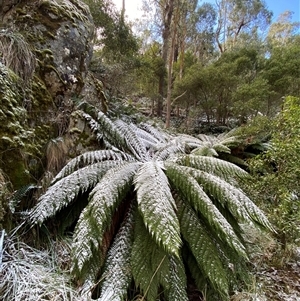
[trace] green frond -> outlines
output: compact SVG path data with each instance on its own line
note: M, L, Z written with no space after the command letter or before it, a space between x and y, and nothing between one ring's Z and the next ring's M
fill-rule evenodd
M147 301L157 301L158 290L162 279L162 277L164 282L168 281L167 275L169 274L169 265L166 252L160 247L156 243L150 235L143 222L142 217L137 214L135 226L135 234L131 257L132 274L135 282L141 292L146 298Z
M94 164L100 162L104 161L108 161L108 163L103 163L103 170L107 170L115 166L115 162L111 163L110 161L134 161L134 158L127 154L121 151L105 150L101 150L95 151L86 152L83 154L76 157L70 161L68 163L54 178L51 183L52 184L65 177L77 170L86 166Z
M51 186L48 189L45 194L40 197L37 204L29 213L29 219L32 224L42 224L47 219L53 216L63 208L67 206L81 193L83 193L93 188L106 171L114 166L121 165L122 162L116 161L112 161L110 162L102 162L87 166L59 180Z
M171 255L169 256L170 268L170 276L168 280L169 284L168 295L168 300L173 301L188 301L187 290L186 292L187 286L187 281L185 271L185 269L181 258Z
M202 170L217 176L229 182L233 181L235 177L241 178L245 177L249 174L239 167L232 163L213 157L201 156L197 156L190 154L191 155L180 156L175 162L180 165L191 167Z
M137 199L139 211L140 211L146 226L150 233L155 239L157 243L162 245L168 252L177 255L181 244L179 223L175 211L176 206L169 185L168 180L162 169L163 169L163 163L158 161L150 161L143 164L138 171L135 177L135 188L137 192Z
M208 233L199 220L196 214L188 204L181 203L178 207L178 214L180 222L181 230L184 240L187 242L190 249L197 262L198 267L202 274L206 276L214 289L227 300L229 287L226 272L220 259L218 249Z
M117 234L111 247L108 252L101 279L103 278L103 281L101 283L101 293L99 301L120 301L124 300L127 294L127 290L131 282L132 277L130 261L133 241L133 210L131 209L127 214L123 223L120 228L120 230Z
M189 252L185 257L184 260L186 264L188 270L195 283L195 284L198 289L203 295L204 300L211 301L218 301L222 300L223 301L224 299L220 297L220 295L211 285L207 280L206 276L204 276L198 267L197 261L196 260L193 255ZM229 299L226 296L225 300Z
M229 162L230 162L234 164L243 168L247 168L248 166L247 162L244 160L234 155L233 155L226 153L219 153L219 159Z
M220 212L209 197L198 183L193 176L189 174L190 169L186 167L179 166L175 164L170 163L166 165L166 173L175 187L177 188L182 195L184 199L188 201L196 210L205 219L212 230L220 239L226 243L238 253L241 257L248 258L243 245L238 238L232 227Z
M22 200L22 198L26 196L27 193L34 189L36 189L39 187L33 184L28 184L15 191L9 199L9 201L8 205L11 213L14 213L16 208Z
M146 162L149 157L145 146L132 128L127 124L121 120L117 120L116 122L115 120L115 125L118 130L118 131L124 138L126 142L127 147L128 147L130 152L138 159L141 161Z
M188 172L192 175L203 188L206 194L213 198L215 201L220 203L223 207L227 207L236 219L240 222L246 222L251 223L251 219L247 211L245 206L240 202L240 199L247 198L239 189L220 178L209 173L191 168L186 170Z
M223 207L227 207L238 222L245 222L250 223L253 221L263 226L272 231L273 229L267 218L259 208L239 189L220 178L209 173L193 169L191 169L190 172L197 181L202 186L204 190L207 194L212 196L215 200L221 203Z
M105 232L111 224L113 214L120 203L128 193L132 186L133 177L140 165L140 163L128 163L121 166L109 170L102 178L90 194L90 198L89 203L86 208L82 211L75 229L73 247L73 255L74 259L73 272L80 278L85 278L86 274L91 274L95 277L99 269L103 263L103 257L100 250L102 243L102 239Z

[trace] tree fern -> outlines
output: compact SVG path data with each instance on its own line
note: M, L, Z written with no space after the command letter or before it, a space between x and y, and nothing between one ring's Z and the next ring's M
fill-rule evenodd
M45 194L41 196L37 204L28 214L29 221L32 225L41 224L54 217L58 218L67 213L70 219L66 219L66 227L73 221L77 223L73 234L72 257L73 261L72 272L79 283L92 284L99 283L100 291L99 300L126 300L132 279L137 294L141 294L146 301L157 301L159 294L163 295L162 299L172 301L187 301L187 273L192 272L199 290L203 290L206 285L224 300L228 299L231 282L229 279L237 276L228 269L228 265L248 260L240 222L257 223L268 229L273 229L265 216L238 186L239 179L249 176L245 171L233 164L214 157L215 153L190 153L194 149L206 147L204 138L185 135L171 135L146 124L128 124L121 120L110 120L104 113L93 111L93 116L82 114L98 138L103 141L107 149L85 153L73 159L57 174ZM211 138L208 150L213 150L217 153L228 151L225 145ZM191 267L194 258L195 265Z

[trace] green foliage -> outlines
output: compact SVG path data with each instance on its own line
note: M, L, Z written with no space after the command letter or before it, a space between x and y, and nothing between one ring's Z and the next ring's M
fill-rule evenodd
M73 235L72 254L72 273L82 283L99 283L99 300L125 300L132 279L137 291L150 301L156 301L161 293L164 300L177 301L187 300L187 275L192 270L195 275L202 275L196 282L201 284L200 278L211 288L215 295L220 295L223 300L228 300L232 283L229 279L238 279L240 275L232 273L228 266L232 266L238 271L248 259L246 248L240 223L255 223L272 231L272 227L264 215L238 186L238 179L246 177L247 173L231 163L212 157L190 154L189 151L204 144L203 140L186 135L173 136L158 130L146 124L137 125L128 124L121 120L110 120L104 114L99 112L96 120L83 113L96 135L102 139L109 149L86 153L73 159L61 170L37 204L29 213L28 220L31 225L48 223L59 215L64 207L71 211L78 202L87 204L78 217ZM196 260L197 267L189 267L187 259L191 256ZM200 285L199 290L205 289Z
M251 166L253 174L258 178L255 187L259 194L259 198L263 198L266 207L269 208L271 218L276 226L279 236L284 247L289 243L299 241L300 229L299 222L300 218L299 213L300 205L299 200L300 192L298 183L300 176L299 156L300 152L299 136L300 132L299 122L300 114L299 98L291 97L286 97L284 101L283 109L274 121L271 142L272 147L264 153L251 161Z
M116 8L114 4L111 0L83 0L89 6L95 25L97 29L101 30L101 37L97 43L101 46L103 46L102 54L107 60L115 62L121 61L127 58L133 57L137 52L139 47L137 38L133 34L130 25L125 22L124 16L119 13ZM97 41L99 35L96 38Z

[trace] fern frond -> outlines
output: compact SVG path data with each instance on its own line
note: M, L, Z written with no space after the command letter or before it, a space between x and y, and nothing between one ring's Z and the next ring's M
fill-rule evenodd
M101 127L99 123L88 114L83 112L81 113L83 117L84 118L85 118L88 123L89 126L92 131L96 136L97 141L100 142L103 138L103 134L101 132Z
M88 205L82 212L77 223L74 235L73 252L74 261L73 272L80 278L84 278L91 271L96 274L92 275L95 277L99 268L100 268L103 263L103 257L100 250L102 243L102 238L105 232L111 223L112 217L115 210L120 203L130 190L132 185L133 177L140 165L140 163L128 163L109 170L102 178L90 194L90 200Z
M224 207L226 206L237 220L237 221L250 223L253 221L259 224L272 231L273 229L267 218L259 208L239 189L218 177L205 172L193 169L190 169L190 172L203 187L204 191L209 195L213 196L214 199L221 203Z
M78 170L68 176L61 179L48 188L45 194L40 197L37 204L29 213L29 219L32 224L42 224L47 219L53 216L63 208L67 206L81 193L83 193L93 188L106 171L114 166L117 166L123 163L119 161L113 161L102 162L91 165Z
M168 300L177 301L189 301L186 290L187 288L187 281L185 271L185 269L181 258L176 257L172 255L169 256L170 266L170 278L168 279L169 285L170 286L168 290Z
M127 294L127 290L130 284L132 276L130 263L132 246L133 242L133 211L134 210L130 209L126 216L124 221L120 228L120 230L116 236L112 245L108 252L102 276L104 279L101 284L101 293L99 301L123 301Z
M163 167L162 162L154 161L150 161L143 164L137 173L134 180L137 197L138 207L143 218L144 222L148 229L150 234L154 237L157 243L162 245L168 252L177 255L181 244L179 223L175 211L176 205L171 193L167 178L162 169Z
M172 139L170 142L162 144L158 144L155 149L155 154L153 155L153 159L155 160L159 160L163 161L165 160L172 155L178 153L184 153L184 145L179 141L176 139Z
M214 145L213 144L213 149L218 153L224 153L231 154L231 149L225 145L221 144L222 143L218 143Z
M141 291L148 301L157 301L158 289L160 285L160 278L165 277L169 274L169 267L167 259L166 261L167 256L166 252L156 244L156 243L150 235L144 224L141 216L137 214L135 228L135 236L133 245L132 250L131 261L132 273L134 281ZM165 279L166 282L169 279Z
M181 143L186 145L189 149L193 149L199 147L203 145L203 142L199 139L195 137L185 134L180 134L175 138L181 141Z
M12 213L16 212L15 211L15 209L19 204L24 196L30 191L39 187L33 184L28 184L15 191L13 194L9 199L9 201L8 205L11 212Z
M89 165L104 161L134 161L134 158L128 154L121 151L105 150L101 150L95 151L86 152L83 154L76 157L70 161L68 163L55 177L52 181L51 185L79 169ZM107 163L103 163L104 170L107 170L116 165L113 163L109 162Z
M189 247L197 262L198 267L201 271L208 279L214 289L221 294L224 298L228 299L228 293L229 287L226 273L219 257L219 254L215 244L212 240L210 236L200 222L196 214L188 204L181 202L178 207L178 213L180 222L181 230L184 240L188 242Z
M230 162L234 164L243 168L247 168L248 166L247 162L244 160L234 155L233 155L226 153L220 153L219 155L219 159L221 159L225 161Z
M215 175L229 182L234 181L234 178L237 177L241 178L245 177L249 174L239 167L229 162L213 157L201 156L197 156L190 154L191 155L180 156L175 162L178 164L202 170Z
M212 201L193 177L188 173L188 168L179 166L169 163L166 167L166 174L171 180L175 187L180 191L183 196L201 215L208 223L212 228L213 232L223 241L236 251L241 257L248 258L243 245L238 238L234 231L232 227L215 206Z
M201 156L205 156L218 157L218 155L217 151L213 148L212 148L210 144L205 143L199 147L196 148L191 151L191 154Z
M127 124L121 120L116 120L115 125L117 128L119 132L124 138L126 142L126 144L129 149L136 158L143 162L147 161L149 158L146 148L144 144L142 144L140 139L132 128Z
M162 143L167 141L169 139L169 135L165 132L161 131L150 125L145 123L141 123L140 125L139 123L139 127L150 134L160 142Z
M100 128L101 131L108 141L111 144L122 150L122 149L126 149L127 145L125 138L119 130L114 122L109 119L104 113L98 111L97 120L99 122Z
M141 138L143 141L147 141L152 145L154 145L160 142L160 140L158 139L150 133L139 127L133 124L128 125L136 132L137 136Z

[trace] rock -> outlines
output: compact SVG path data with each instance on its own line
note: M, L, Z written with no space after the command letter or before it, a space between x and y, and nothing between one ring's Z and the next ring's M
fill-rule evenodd
M93 48L94 26L92 18L87 5L78 0L17 0L13 1L1 0L0 5L0 24L3 29L0 32L0 51L2 55L0 59L0 72L1 90L0 99L2 107L0 109L0 167L10 180L16 190L31 181L36 182L42 175L47 165L45 151L50 140L59 136L63 136L68 128L73 107L73 99L80 99L85 85L88 73L88 66L92 57Z

